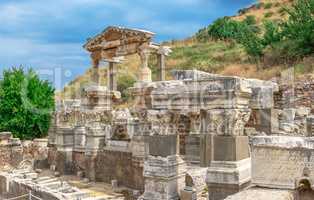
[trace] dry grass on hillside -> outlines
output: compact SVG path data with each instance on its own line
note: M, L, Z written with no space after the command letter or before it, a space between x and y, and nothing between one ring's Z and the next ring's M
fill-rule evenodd
M236 16L232 17L233 19L241 21L243 20L248 16L255 16L257 23L262 23L264 19L271 20L281 20L287 18L287 16L285 12L284 11L284 7L286 7L292 4L294 0L259 0L259 3L255 4L258 6L254 6L248 9L243 13Z

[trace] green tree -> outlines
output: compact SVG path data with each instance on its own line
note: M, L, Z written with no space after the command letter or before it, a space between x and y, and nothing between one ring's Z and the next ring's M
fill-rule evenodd
M272 47L277 43L281 41L282 39L282 35L280 30L280 26L276 23L272 21L265 21L264 24L264 29L263 44L266 46L270 45Z
M262 39L257 33L253 31L249 28L244 29L238 34L237 38L237 42L241 44L246 52L254 61L255 62L259 63L260 59L263 55L263 51L265 47L265 46Z
M288 14L289 18L282 26L282 33L285 40L292 40L295 44L293 49L294 53L297 57L301 57L310 54L314 53L314 0L298 0L291 9L285 9Z
M50 83L39 79L38 75L31 70L26 72L21 68L12 68L3 72L3 79L0 83L0 131L8 131L12 132L14 136L23 139L31 139L46 136L50 125L51 115L54 109L54 90Z

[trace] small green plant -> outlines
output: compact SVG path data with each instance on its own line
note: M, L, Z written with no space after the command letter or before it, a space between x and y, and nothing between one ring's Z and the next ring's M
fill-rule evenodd
M286 8L282 7L278 10L278 11L281 16L285 15L286 13Z
M256 17L253 15L249 15L245 17L247 18L244 19L244 23L248 24L249 25L256 25L257 24Z
M257 8L255 9L261 9L263 7L264 3L256 3L255 7Z
M268 18L272 17L274 13L272 12L269 12L265 13L264 17L267 18Z
M269 2L270 3L265 3L264 5L264 9L270 9L273 5L273 3Z
M123 101L127 101L129 97L129 94L127 90L128 88L133 86L133 85L136 81L134 77L130 75L126 74L118 76L117 83L117 87L118 91L122 92L121 93L121 97Z

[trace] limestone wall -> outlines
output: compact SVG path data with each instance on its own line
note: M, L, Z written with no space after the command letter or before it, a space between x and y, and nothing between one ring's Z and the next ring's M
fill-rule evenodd
M20 167L24 167L21 165L29 164L36 168L43 168L48 167L48 159L47 161L48 153L48 149L47 145L48 141L45 139L36 139L32 141L21 141L17 138L13 138L11 132L2 132L0 135L0 170L13 168Z
M97 175L95 180L104 182L111 183L111 180L117 180L119 185L121 185L135 189L143 191L144 187L143 166L143 160L137 160L133 158L131 152L114 151L108 150L102 150L97 157L95 169Z
M306 107L311 108L313 114L314 112L314 79L308 78L310 79L306 79L298 81L293 82L293 84L286 84L284 83L279 85L279 92L274 94L275 103L275 107L280 109L284 108L297 107Z

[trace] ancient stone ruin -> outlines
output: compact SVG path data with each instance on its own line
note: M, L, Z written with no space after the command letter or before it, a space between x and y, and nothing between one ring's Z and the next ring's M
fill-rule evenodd
M92 84L86 87L80 99L57 102L57 109L52 120L48 139L39 139L29 142L13 138L9 132L0 134L1 161L0 186L0 197L6 199L29 193L43 199L79 199L83 200L96 199L182 200L207 199L211 200L232 199L313 199L314 141L311 137L314 130L314 120L312 104L286 106L281 86L274 82L211 74L195 70L176 70L172 72L173 80L165 80L165 58L171 52L170 48L152 42L154 34L148 31L118 27L109 27L101 33L88 41L83 47L91 53L93 68ZM133 105L124 109L115 108L115 104L120 96L116 86L116 63L123 62L123 56L138 53L142 63L139 69L137 82L129 90L133 98ZM152 82L148 59L150 54L158 54L160 80ZM108 62L108 86L99 85L99 63L103 61Z

